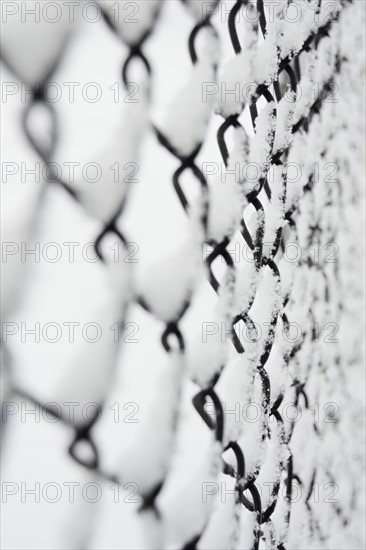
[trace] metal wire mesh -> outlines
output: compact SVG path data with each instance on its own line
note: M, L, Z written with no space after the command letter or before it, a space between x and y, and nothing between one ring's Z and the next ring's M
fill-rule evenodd
M134 142L142 141L147 131L167 156L172 189L186 216L189 230L188 247L179 248L142 287L135 283L135 266L123 263L123 273L108 258L106 243L112 237L126 250L131 242L124 220L135 189L133 176L110 183L106 178L92 188L60 176L55 167L55 154L63 132L55 107L45 93L48 83L54 82L66 48L64 40L55 39L57 51L39 73L29 58L4 35L2 62L19 81L28 84L29 96L21 111L21 127L35 153L50 170L49 179L97 223L93 227L95 252L116 296L112 309L122 332L132 306L139 307L158 324L162 359L169 364L162 386L151 389L156 394L147 436L134 458L136 478L128 477L132 466L121 460L114 472L105 466L96 429L108 405L116 374L120 341L99 357L104 366L93 390L86 390L86 402L98 403L90 418L71 420L64 410L31 392L17 374L11 347L5 339L5 440L12 427L8 417L12 401L29 403L73 432L65 453L99 483L136 484L139 499L135 512L145 529L145 548L362 548L362 484L359 479L361 441L355 437L355 423L361 422L362 404L354 388L362 360L362 346L354 329L352 344L345 328L359 312L359 285L350 279L350 272L358 270L361 251L355 247L353 219L363 196L356 173L362 155L359 135L362 100L356 90L362 61L352 58L359 43L364 12L363 2L313 0L272 2L241 0L232 3L183 1L192 23L187 42L193 76L164 122L149 119L149 107L154 90L155 68L149 60L149 38L160 31L163 3L154 0L125 3L139 11L133 26L115 13L117 3L102 1L98 3L104 26L124 51L120 85L127 91L137 85L139 101L131 104L125 122ZM204 444L192 439L190 466L176 466L181 446L190 446L189 431L182 431L188 406L209 434ZM197 344L190 332L190 311L200 306L202 284L216 311L201 321ZM214 181L204 161L205 142L215 136L219 156ZM78 537L71 537L70 547L107 547L93 541L94 527L89 524ZM234 52L228 60L220 58L218 44L224 32ZM120 142L121 157L133 165L137 160L129 143ZM341 499L316 498L320 487L341 492ZM39 108L48 121L36 130L31 119ZM6 336L12 327L12 303L4 314ZM254 421L242 415L243 405L260 412ZM121 528L116 548L129 547ZM289 245L302 254L289 261ZM72 376L68 383L78 397L78 387ZM321 260L314 255L314 242L323 255ZM177 477L184 473L184 485L179 487ZM170 2L180 15L180 2ZM319 403L326 421L319 421ZM295 165L297 180L289 172ZM87 363L88 353L77 360ZM104 518L98 507L95 518ZM24 277L24 265L17 276Z

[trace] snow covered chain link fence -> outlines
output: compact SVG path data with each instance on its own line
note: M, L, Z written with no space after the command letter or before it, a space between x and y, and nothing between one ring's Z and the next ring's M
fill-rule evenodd
M140 501L134 512L144 530L144 548L227 549L362 548L362 483L359 479L360 459L359 443L350 434L363 410L355 390L363 345L352 330L327 340L327 326L348 327L361 307L350 269L357 274L363 255L352 220L363 202L362 177L355 168L362 162L362 120L363 104L356 92L362 63L362 26L366 18L363 1L285 0L278 2L239 0L231 3L224 23L220 17L220 1L182 1L192 21L187 51L193 64L189 81L173 102L165 120L154 122L148 117L155 75L146 44L159 27L164 2L153 0L129 3L138 6L138 20L133 26L113 16L115 2L102 0L98 3L108 30L125 50L120 86L138 84L139 102L128 104L124 122L130 139L118 145L118 154L126 163L135 163L146 131L174 160L176 168L170 175L176 197L187 217L188 229L186 241L138 286L133 264L115 265L106 252L105 244L110 236L126 247L133 237L124 230L125 213L135 185L132 178L90 186L53 175L54 182L98 224L94 247L111 289L110 314L123 326L133 303L159 323L162 359L168 364L154 400L138 454L121 460L115 472L104 466L95 431L112 389L120 343L95 359L104 365L85 401L96 401L100 407L91 418L72 421L34 394L14 375L11 349L4 345L5 381L4 401L12 395L41 408L73 430L67 454L101 484L136 482ZM4 28L2 61L21 82L26 82L35 91L21 111L23 130L42 163L52 166L61 132L53 103L43 93L48 81L54 80L65 49L68 26L64 20L44 30L48 45L33 38L41 26L30 24L22 47L15 46L11 18ZM206 441L195 440L189 452L196 457L186 468L178 463L181 446L190 448L189 429L181 430L187 406L199 417L208 435ZM216 134L220 169L213 180L203 167L201 154L214 119L221 119ZM214 307L201 315L212 330L203 338L200 328L195 332L185 322L192 309L200 309L199 289L204 285ZM70 548L107 548L93 540L93 524L87 524L73 539ZM330 243L338 243L342 252L338 262L315 261L312 251L313 242L325 251ZM337 404L329 422L318 422L313 403ZM220 57L220 25L225 28L234 53L224 63ZM236 403L251 405L261 414L256 423L234 413ZM314 499L317 486L338 489L339 499ZM116 548L127 548L123 525L115 527ZM35 129L32 118L41 109L48 122ZM303 252L295 262L287 260L288 244ZM327 164L337 166L333 179L321 168ZM239 263L233 253L233 242L243 251ZM302 327L297 339L289 337L292 326ZM297 180L289 177L289 166L297 166ZM187 191L187 172L196 191ZM222 487L235 496L222 499ZM99 507L94 517L97 524L103 514ZM289 406L297 413L287 422ZM3 318L11 319L12 303ZM252 128L242 121L246 111ZM200 269L203 250L208 252ZM94 377L86 368L83 375ZM255 177L247 167L255 167Z

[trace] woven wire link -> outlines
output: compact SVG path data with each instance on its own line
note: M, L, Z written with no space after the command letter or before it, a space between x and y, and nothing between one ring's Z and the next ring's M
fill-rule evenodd
M184 324L198 292L190 280L173 314L161 315L144 291L121 299L119 322L122 327L129 307L135 304L163 325L160 344L172 371L172 383L167 386L175 395L167 404L170 421L154 428L165 433L168 447L150 455L160 467L149 483L138 488L142 501L136 512L154 524L159 537L149 544L165 545L164 495L170 488L185 385L189 380L196 390L191 404L212 434L208 458L201 475L210 472L210 480L231 482L236 497L233 505L206 507L197 525L176 543L183 548L209 548L215 538L216 521L221 524L227 548L327 548L337 540L320 518L325 516L335 532L349 525L357 491L354 477L347 478L352 496L348 507L334 501L321 516L312 500L318 482L336 484L340 465L327 447L334 439L333 425L316 423L311 412L313 402L324 399L317 384L321 378L327 387L323 394L343 404L350 398L349 387L343 385L347 363L339 344L330 351L319 340L316 326L325 326L329 321L344 322L342 301L336 289L345 284L337 263L315 263L310 253L312 244L319 241L321 248L342 239L342 226L337 219L350 201L340 177L333 181L315 177L314 164L338 162L345 180L350 178L348 159L332 146L332 136L342 129L326 122L347 106L347 97L340 106L329 101L329 95L351 75L342 36L357 1L339 0L336 10L327 10L323 0L304 0L301 4L303 23L309 34L285 42L294 25L285 20L283 9L275 8L271 18L264 1L238 0L231 5L226 24L234 56L225 66L216 54L201 53L199 39L217 45L219 34L215 17L221 2L182 2L194 20L186 49L202 91L209 73L214 84L222 86L227 74L241 75L240 86L251 85L244 101L218 101L207 105L200 97L194 106L205 130L195 132L189 144L163 126L150 122L157 144L177 161L177 168L171 175L172 186L196 237L191 256L208 246L204 277L214 291L219 318L230 336L221 358L201 372L190 366L191 342ZM109 15L107 2L100 1L105 25L128 50L121 69L121 85L129 86L134 63L143 67L143 101L147 112L154 86L154 69L149 62L148 39L157 30L162 4L156 1L146 24L132 39ZM220 199L200 165L211 119L220 116L216 139L221 158L220 176L227 175L237 163L243 168L258 157L259 174L254 181L242 176L227 189L239 206L239 217L233 212L229 223L216 225ZM60 62L63 51L61 46L59 55L23 110L23 128L28 140L45 165L52 162L59 133L55 111L42 92ZM99 419L97 414L86 423L69 425L74 433L68 452L72 459L98 479L123 485L123 474L105 472L93 431ZM96 217L103 227L95 237L95 251L106 270L111 268L103 253L103 240L112 233L124 247L129 241L124 228L124 213L134 185L129 181L112 213ZM228 418L224 396L236 386L245 388L244 403L260 403L261 419L252 427L242 420L234 427ZM29 116L37 102L48 111L53 126L47 149L29 127ZM32 403L64 422L64 417L10 381L10 392ZM55 175L54 182L87 211L87 197ZM234 237L252 258L250 267L237 264L231 251ZM194 205L185 191L183 175L189 171L200 193ZM296 243L304 252L297 264L287 262L285 255L287 243ZM284 422L284 405L304 411L301 421ZM289 181L288 166L293 162L301 166L301 178L296 187ZM301 337L294 344L283 336L296 321L301 327ZM309 446L307 462L298 454L302 437ZM77 454L80 443L86 444L90 452L87 460ZM248 17L242 30L236 19L244 8ZM293 504L295 483L301 490L300 503ZM272 55L268 72L264 61L269 50ZM261 338L255 339L257 325L263 323ZM252 130L242 119L248 109ZM337 435L340 446L347 440L345 432ZM103 395L99 403L102 411L109 396ZM254 338L243 341L242 328ZM315 96L308 91L315 82L318 86ZM266 497L265 488L270 481L270 495ZM290 9L293 0L281 2ZM316 204L320 195L324 204ZM342 115L343 129L347 122Z

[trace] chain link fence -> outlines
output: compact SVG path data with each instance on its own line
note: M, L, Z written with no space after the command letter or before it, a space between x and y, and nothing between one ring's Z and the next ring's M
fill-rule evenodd
M364 548L364 343L362 274L364 267L364 2L357 0L117 1L90 2L2 2L2 102L4 137L2 172L3 187L2 462L3 548L55 548L316 549Z

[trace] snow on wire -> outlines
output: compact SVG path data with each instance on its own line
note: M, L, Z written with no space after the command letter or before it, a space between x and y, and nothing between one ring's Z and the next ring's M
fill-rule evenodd
M162 323L161 346L169 368L143 440L141 457L133 456L113 474L104 470L93 431L100 417L71 424L74 435L67 453L98 479L123 485L126 479L137 483L141 503L138 509L146 530L146 548L269 548L335 548L340 536L360 548L360 528L352 512L361 505L355 465L345 475L343 461L330 449L346 447L352 458L352 442L347 434L353 416L343 408L353 391L344 374L354 360L351 348L319 343L315 326L325 327L331 321L344 326L351 314L342 297L347 288L349 264L356 255L345 236L351 226L351 208L359 193L352 168L361 153L357 145L348 150L335 135L349 139L361 108L353 91L359 77L353 64L359 36L352 25L365 19L362 1L342 0L330 4L324 0L283 0L275 2L240 0L231 2L226 21L221 21L219 1L182 0L193 21L187 47L192 65L190 79L173 100L165 120L151 121L149 111L155 76L145 44L153 33L158 32L163 3L158 0L138 1L138 24L130 25L110 15L114 2L99 1L106 28L128 50L121 71L121 86L131 84L134 65L139 67L140 102L129 104L123 123L129 130L129 142L113 144L125 162L137 162L142 139L150 125L159 144L177 163L170 182L190 224L187 241L151 269L141 285L134 284L134 270L128 265L123 273L105 257L103 242L111 235L126 246L130 241L122 227L134 181L105 181L92 187L76 181L75 186L55 175L54 181L102 227L95 237L95 252L102 261L116 297L111 307L122 326L132 302L139 305L148 315ZM25 57L5 35L2 61L27 84L42 81L23 111L24 132L44 164L51 163L59 135L54 108L42 92L61 62L68 26L62 21L56 25L47 53L35 41ZM191 449L201 459L178 488L174 474L177 440L187 379L196 388L191 404L211 435L206 449ZM215 304L208 317L219 330L205 341L200 330L186 330L185 321L193 308L199 308L197 288L208 282L215 294ZM201 156L213 119L221 119L215 138L222 162L212 181L202 169ZM315 420L311 404L328 400L343 405L340 423L320 424ZM323 249L330 243L342 243L347 262L315 262L310 251L314 241ZM119 347L115 345L104 359L112 367L91 396L104 408ZM313 505L314 492L318 484L342 484L342 501ZM37 405L69 426L70 422L13 381L10 368L8 391ZM49 113L52 129L46 137L32 128L32 111L40 105ZM260 420L252 423L231 413L237 402L260 405ZM233 50L230 60L220 59L220 25L226 29ZM316 164L336 163L337 170L335 181L313 171ZM299 261L288 262L285 255L288 242L303 251ZM288 405L302 410L302 420L283 421ZM236 261L231 251L235 241L253 261ZM193 200L186 190L185 174L189 171L197 187ZM219 498L222 484L236 496L232 500ZM294 324L302 329L295 342L287 336ZM297 20L285 16L292 3L297 5ZM294 182L287 167L297 165L300 176ZM357 296L348 295L347 303L358 310ZM203 497L203 487L216 496L207 503ZM256 166L255 177L248 177L247 166ZM294 505L294 485L302 492ZM209 250L201 270L202 250ZM238 16L245 7L246 17L238 23ZM331 100L336 90L342 90L336 102ZM220 93L225 88L240 93Z

